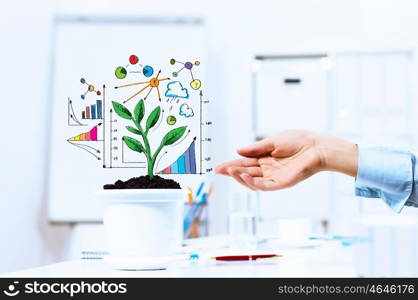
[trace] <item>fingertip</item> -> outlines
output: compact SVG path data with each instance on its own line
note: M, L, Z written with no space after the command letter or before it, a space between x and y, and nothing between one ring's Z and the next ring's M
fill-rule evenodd
M246 148L240 148L235 151L239 154L240 154L246 151Z
M237 152L240 156L249 157L253 156L251 148L247 147L242 148L238 149L237 148Z

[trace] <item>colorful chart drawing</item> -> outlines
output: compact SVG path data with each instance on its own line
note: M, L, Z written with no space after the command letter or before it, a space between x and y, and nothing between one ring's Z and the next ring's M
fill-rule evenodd
M68 118L68 125L71 126L85 126L85 124L82 124L77 118L74 112L74 108L72 102L72 101L69 96L68 99L68 106L67 110Z
M158 78L161 72L161 70L160 70L157 75L156 77L152 78L148 81L139 82L121 85L119 86L115 86L115 89L133 86L144 84L148 84L147 85L137 92L124 101L122 102L125 103L137 96L141 93L148 88L150 88L148 92L144 98L142 99L146 100L150 93L154 88L156 88L158 96L159 101L161 101L160 91L159 89L159 85L161 81L170 80L170 78L164 78L160 79Z
M129 60L130 64L134 65L138 63L139 61L138 57L135 55L131 55L129 58Z
M101 124L101 123L92 128L90 131L83 133L80 134L69 139L67 140L70 141L98 141L98 126L102 125Z
M81 112L81 115L82 119L103 119L103 113L102 100L96 100L96 104L94 105L86 106L85 110Z
M146 65L145 67L144 65L142 72L145 77L149 77L153 75L154 73L154 71L152 67L148 65Z
M172 164L170 166L159 172L159 174L196 174L196 163L195 146L195 142L196 138L194 138L193 142L192 142L187 150Z
M176 121L176 117L172 115L171 115L167 117L167 124L170 125L175 125L177 120Z
M115 70L115 76L119 79L123 79L127 76L127 72L126 68L122 67L123 66L118 66Z
M174 77L177 77L182 70L185 69L189 70L190 71L192 82L191 80L190 85L193 89L198 90L201 86L201 82L199 79L195 79L192 70L193 66L199 66L200 64L200 62L199 61L195 61L194 63L188 61L184 63L178 61L173 58L169 61L171 65L175 65L177 63L183 65L180 70L177 71L172 73L173 78Z
M125 79L128 73L127 68L131 65L136 65L138 64L141 68L142 66L142 73L145 77L149 77L153 75L154 71L152 67L148 65L144 66L143 65L139 63L139 59L136 55L132 54L129 58L129 64L124 67L122 66L118 66L115 70L115 74L116 78L121 79ZM136 70L138 71L129 71L129 73L141 73L141 70Z
M86 81L83 77L82 79L81 77L80 82L83 84L87 85L87 91L79 97L84 100L86 96L87 93L91 92L95 92L96 94L96 95L100 96L101 95L101 91L99 90L96 91L94 86L86 82Z

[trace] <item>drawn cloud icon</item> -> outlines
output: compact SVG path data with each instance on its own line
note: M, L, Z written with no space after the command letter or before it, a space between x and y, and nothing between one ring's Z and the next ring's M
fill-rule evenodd
M183 116L187 118L193 117L194 115L193 109L186 104L185 103L180 106L179 116Z
M187 99L189 98L189 94L187 89L183 87L181 83L178 81L174 81L167 84L167 89L164 96L169 97L182 98Z

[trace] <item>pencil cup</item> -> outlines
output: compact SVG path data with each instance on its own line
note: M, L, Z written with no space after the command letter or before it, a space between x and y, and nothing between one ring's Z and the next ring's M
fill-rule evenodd
M103 217L107 246L109 255L104 258L114 269L138 270L165 269L174 256L180 253L183 231L183 211L187 193L182 190L112 190L101 192L104 203L104 213Z

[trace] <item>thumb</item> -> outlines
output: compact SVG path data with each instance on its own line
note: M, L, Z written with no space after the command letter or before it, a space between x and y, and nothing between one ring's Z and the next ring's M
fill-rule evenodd
M240 155L247 157L255 157L262 156L268 154L269 154L273 151L275 147L271 139L265 139L260 141L246 147L242 148L237 151Z

